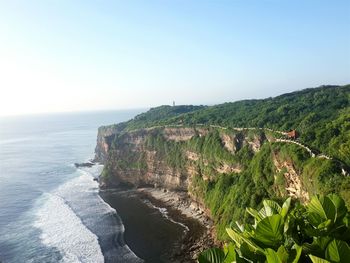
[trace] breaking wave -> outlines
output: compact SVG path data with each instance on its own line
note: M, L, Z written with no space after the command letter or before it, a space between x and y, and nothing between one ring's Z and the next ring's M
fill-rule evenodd
M53 191L43 195L43 203L37 211L36 216L35 226L42 231L40 237L44 245L57 248L62 256L61 262L108 262L144 262L135 255L125 243L123 238L124 226L116 211L107 204L103 200L98 194L98 183L93 180L93 174L98 173L96 167L91 169L77 170L80 175L70 180Z
M45 194L47 199L41 208L37 211L37 220L33 225L42 231L40 238L45 245L57 248L60 252L62 256L62 262L97 262L95 263L104 262L104 258L99 245L97 236L87 229L79 218L65 202L61 197L53 194Z

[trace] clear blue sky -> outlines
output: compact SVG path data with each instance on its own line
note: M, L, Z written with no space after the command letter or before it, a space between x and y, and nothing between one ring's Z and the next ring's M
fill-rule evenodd
M0 0L0 115L42 112L108 109L137 108L168 104L174 100L179 104L211 104L248 98L260 98L273 96L290 91L327 84L350 84L350 1L324 0L243 0L239 1L171 0L114 1L62 0L31 0L15 1Z

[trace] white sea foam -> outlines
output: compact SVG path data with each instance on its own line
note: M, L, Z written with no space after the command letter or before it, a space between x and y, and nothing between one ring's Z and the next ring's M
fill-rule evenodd
M42 233L40 237L45 245L56 247L61 253L63 257L62 262L87 262L95 263L104 262L104 258L99 245L97 237L85 227L81 220L75 214L62 198L54 194L45 194L47 199L37 213L37 219L34 225L42 231Z
M80 175L68 181L49 194L46 194L46 199L44 203L38 211L35 226L42 231L41 239L44 244L58 249L63 256L62 262L105 262L142 262L129 248L124 242L123 237L124 227L115 210L106 203L98 194L98 183L94 181L90 171L94 174L99 174L98 166L94 166L93 169L77 170Z
M161 214L164 217L168 220L183 227L185 232L189 231L190 229L184 224L180 222L176 221L169 216L168 214L168 210L165 208L159 207L154 205L151 201L147 200L144 200L144 203L153 208L158 210Z

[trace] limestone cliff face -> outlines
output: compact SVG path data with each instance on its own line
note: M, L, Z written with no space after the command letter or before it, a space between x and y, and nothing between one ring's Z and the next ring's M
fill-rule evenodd
M248 145L250 149L254 152L258 152L262 145L267 139L264 133L255 134L254 136L248 136L244 133L243 132L239 132L234 134L221 133L220 135L223 145L227 150L233 154L237 153L237 152L245 146Z
M98 134L95 160L105 164L105 171L100 181L101 187L112 187L125 184L137 187L142 186L148 186L166 188L172 190L195 192L192 182L194 177L199 177L205 181L215 180L215 174L240 174L244 169L243 161L234 157L245 147L253 156L258 153L262 146L266 143L272 143L277 140L262 132L250 133L241 131L235 132L229 132L208 127L193 128L185 127L176 127L150 128L127 132L122 132L114 126L108 126L99 128ZM279 158L278 152L273 154L272 159L276 189L275 192L282 197L287 195L305 202L309 201L309 195L302 182L300 172L295 167L292 161ZM220 146L227 155L232 156L233 161L228 161L224 158L209 158L204 148L200 150L188 147L188 143L194 138L205 143L214 132L217 132ZM177 145L178 155L171 156L171 145ZM175 165L172 159L177 157L181 159L180 165ZM215 149L206 149L210 152ZM283 179L278 180L278 176Z
M109 187L122 184L129 184L135 186L152 186L161 187L173 190L188 191L193 176L200 176L206 180L212 179L210 171L221 174L226 173L237 173L241 172L242 166L239 161L231 161L229 162L224 159L215 158L210 160L203 152L187 147L187 143L193 138L204 141L217 130L210 128L169 127L144 129L121 133L111 127L104 127L99 129L96 150L96 160L104 163L106 172L101 178L101 187ZM233 156L242 148L246 147L254 153L258 151L267 138L263 135L249 136L243 132L229 133L221 131L218 137L219 143L222 150ZM170 146L177 145L177 155L173 156L180 159L180 165L176 165L172 159ZM162 142L161 146L154 147L155 141L150 142L151 138L156 138Z
M110 147L112 138L119 132L116 126L112 125L110 126L103 126L99 127L97 137L97 143L95 149L95 157L94 161L96 161L101 163L105 163L106 160L108 155L109 147Z
M147 139L160 133L164 140L177 142L190 140L198 132L191 128L175 129L166 128L164 129L143 129L118 135L118 134L104 138L100 138L96 153L104 162L109 174L107 178L102 177L101 184L107 187L122 184L129 184L135 186L148 186L163 187L169 189L186 191L188 186L189 174L186 169L176 169L167 162L165 156L161 156L158 152L147 145ZM113 139L116 142L112 148L111 143Z

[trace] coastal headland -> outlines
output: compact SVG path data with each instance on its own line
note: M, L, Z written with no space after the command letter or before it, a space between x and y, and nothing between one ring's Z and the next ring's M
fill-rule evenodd
M95 160L105 165L99 180L101 190L122 187L133 188L138 197L149 201L159 207L167 209L169 218L175 221L182 221L178 214L195 219L203 228L202 237L196 239L197 232L188 239L182 253L194 260L196 254L208 244L225 242L228 238L225 229L228 225L248 220L247 207L259 207L264 198L279 200L291 197L304 203L308 202L311 195L337 191L349 206L350 202L349 189L350 154L348 144L345 119L349 118L349 101L350 85L345 86L324 86L313 89L308 89L261 100L249 100L210 106L159 106L139 115L129 121L113 125L100 127L98 131Z

